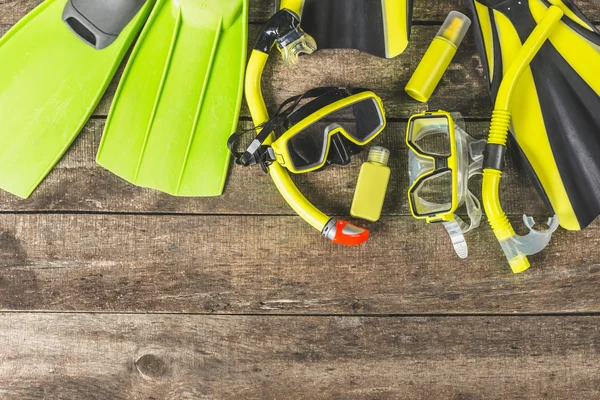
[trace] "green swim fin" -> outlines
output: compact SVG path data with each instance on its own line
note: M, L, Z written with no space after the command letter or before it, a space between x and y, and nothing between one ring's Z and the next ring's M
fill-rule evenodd
M564 16L518 82L513 97L511 134L536 185L549 207L559 218L562 227L571 230L583 229L593 221L600 213L600 32L581 12L571 0L468 0L474 16L473 26L491 95L495 99L502 80L525 41L547 13L551 5L561 7Z
M243 92L243 85L247 48L248 0L197 1L193 0L159 0L135 47L114 100L97 157L98 163L120 177L136 185L155 189L177 196L217 196L222 194L229 166L230 155L227 146L227 139L237 128Z
M300 10L302 28L315 39L318 49L356 49L383 58L393 58L404 52L410 39L412 19L413 0L279 0L278 9L286 8L295 11Z
M0 188L24 198L28 198L63 155L86 123L103 95L128 49L143 25L152 8L154 0L115 1L77 0L46 0L8 31L0 40L0 135Z

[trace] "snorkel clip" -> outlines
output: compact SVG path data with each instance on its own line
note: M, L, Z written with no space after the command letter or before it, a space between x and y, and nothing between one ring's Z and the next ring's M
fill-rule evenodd
M235 158L236 164L246 167L260 164L264 172L268 174L268 168L276 159L274 151L270 146L265 146L259 139L255 139L245 152Z

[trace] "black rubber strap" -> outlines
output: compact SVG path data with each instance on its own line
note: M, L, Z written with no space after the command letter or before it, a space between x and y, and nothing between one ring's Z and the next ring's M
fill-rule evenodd
M255 138L247 149L243 152L239 152L235 150L237 142L244 136L249 133L255 134L257 128L244 131L239 131L230 136L227 143L228 148L230 152L234 157L237 164L244 166L249 166L274 161L273 159L269 159L268 146L261 145L266 141L270 134L274 132L277 127L277 123L275 119L271 119L265 124L258 127L262 130Z
M282 103L276 112L275 116L262 125L258 127L261 131L244 152L239 152L235 150L236 145L243 136L250 132L256 132L256 128L244 131L239 131L231 135L227 143L228 149L234 157L237 164L244 166L250 166L258 164L267 165L275 160L268 150L270 146L264 146L263 144L273 132L277 138L282 134L281 129L287 129L287 121L290 115L294 114L293 121L289 121L292 125L307 117L311 113L334 101L365 90L361 89L348 90L350 89L339 87L320 87L308 91L302 95L295 96L288 99ZM295 116L294 112L302 101L311 98L316 98L315 104L299 114Z

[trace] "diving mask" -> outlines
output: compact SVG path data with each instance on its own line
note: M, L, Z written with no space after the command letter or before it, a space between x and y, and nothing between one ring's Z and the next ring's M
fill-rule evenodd
M267 166L274 161L296 174L316 171L332 164L347 165L350 161L350 157L358 152L382 132L386 125L385 113L381 99L369 90L332 87L312 89L303 95L288 99L280 107L275 116L261 127L261 131L244 153L236 153L232 150L242 133L236 133L229 139L229 147L236 158L237 163L246 166L260 164ZM269 145L272 132L276 139ZM300 106L305 99L310 101Z
M451 114L444 111L426 112L412 116L409 121L406 139L409 150L409 173L410 187L408 194L409 203L413 216L418 219L425 219L427 223L442 222L451 238L458 257L464 258L468 257L468 249L464 236L467 232L478 227L482 216L482 211L479 200L468 188L468 181L474 176L482 173L483 154L486 141L473 139L456 122L461 120L460 114ZM468 225L456 213L457 209L464 205L470 221Z

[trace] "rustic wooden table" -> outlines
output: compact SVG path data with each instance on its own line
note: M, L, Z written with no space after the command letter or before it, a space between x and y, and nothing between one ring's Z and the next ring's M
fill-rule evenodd
M372 226L372 241L358 248L343 248L326 242L288 208L269 179L258 169L233 168L223 197L212 199L180 199L129 185L96 165L94 159L116 82L67 155L28 201L0 193L0 399L92 399L285 398L530 399L547 398L598 399L600 395L600 254L600 222L579 233L558 232L547 250L532 259L532 270L517 276L511 273L487 223L468 237L471 255L467 261L458 261L442 226L427 226L411 218L405 198L407 184L404 133L408 116L424 108L404 95L403 87L448 11L461 7L449 0L416 0L412 43L404 54L391 62L350 51L325 51L303 59L300 67L288 68L273 60L265 73L264 90L269 107L312 87L335 84L373 88L385 101L390 126L377 142L391 149L393 177L382 220ZM484 137L491 109L473 39L469 35L428 108L463 112L471 135ZM362 156L350 166L298 177L296 181L309 198L329 213L347 216ZM502 186L503 204L515 222L523 212L544 216L544 207L520 170L512 163ZM0 34L23 17L39 0L0 0ZM272 10L272 0L252 0L250 35L252 41ZM577 2L592 20L600 21L599 0L581 0ZM242 126L250 123L244 106Z

